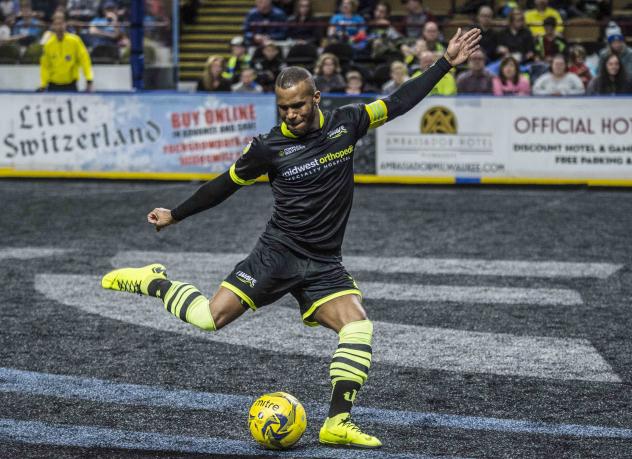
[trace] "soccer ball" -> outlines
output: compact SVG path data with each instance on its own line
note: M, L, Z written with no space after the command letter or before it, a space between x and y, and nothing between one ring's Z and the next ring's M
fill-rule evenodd
M254 402L250 408L249 413L248 423L252 438L267 449L284 449L289 448L297 442L305 431L307 425L306 414L302 404L293 396L284 392L276 392L263 395Z

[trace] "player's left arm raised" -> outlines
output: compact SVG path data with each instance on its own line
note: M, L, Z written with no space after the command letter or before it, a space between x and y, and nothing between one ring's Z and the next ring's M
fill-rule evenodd
M366 109L370 119L370 127L376 127L407 112L420 102L452 67L460 64L466 61L472 52L479 48L479 42L481 38L481 33L480 29L475 28L463 33L460 27L451 39L443 56L434 63L431 67L418 77L408 80L389 96L366 105Z

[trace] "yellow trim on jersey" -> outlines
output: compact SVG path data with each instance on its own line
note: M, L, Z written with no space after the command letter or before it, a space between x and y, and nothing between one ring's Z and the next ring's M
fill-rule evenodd
M281 131L284 136L289 138L293 138L295 139L299 137L297 136L290 131L285 122L282 122L281 125Z
M313 321L308 321L307 318L314 314L317 309L322 305L327 302L331 300L342 296L354 294L360 296L362 299L362 294L360 290L356 289L348 289L328 295L314 302L306 312L302 316L304 323L309 326L318 326L319 324Z
M230 166L229 172L230 176L234 183L243 186L254 184L256 179L250 180L245 180L238 177L235 171L235 164L234 164Z
M224 287L230 290L234 293L247 304L251 309L256 310L257 308L252 299L248 295L238 288L231 284L225 281L223 281L219 286Z
M386 122L388 118L388 110L386 105L384 101L379 99L369 104L365 104L365 109L369 115L370 123L369 128L375 128L380 126Z
M285 122L282 122L280 127L282 134L286 137L295 139L299 137L298 136L292 133L287 126ZM324 124L324 116L321 110L319 109L318 108L319 114L319 128L322 128Z

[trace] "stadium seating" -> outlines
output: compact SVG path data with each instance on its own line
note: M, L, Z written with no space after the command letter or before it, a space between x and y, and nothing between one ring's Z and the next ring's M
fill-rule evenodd
M465 16L459 16L448 20L443 24L442 28L444 39L447 40L454 35L459 27L463 28L468 26L473 23L469 17Z
M0 46L0 64L15 64L19 63L20 57L20 50L18 46L13 44L5 44Z
M573 18L565 21L564 37L569 44L578 43L585 44L595 43L599 40L601 33L600 25L595 19L589 18Z
M336 0L319 0L312 3L312 10L313 16L317 19L329 18L335 13L336 9Z
M432 12L436 16L448 16L452 11L452 2L444 0L424 0L423 3L425 9Z
M98 45L93 48L91 54L91 58L93 63L98 64L114 64L118 63L119 59L119 49L117 46L109 45Z
M349 44L343 43L331 43L325 47L323 51L325 53L329 53L333 54L338 57L340 63L343 67L347 66L353 57L353 48Z
M38 43L33 43L28 46L23 55L21 59L21 64L39 64L41 56L43 52L43 46Z
M388 63L377 65L373 73L373 83L379 88L388 81L390 80L390 64Z
M632 17L632 0L612 0L612 12L613 16L620 16L629 18Z
M318 56L318 50L314 45L308 44L296 44L289 49L285 60L288 65L296 65L311 69L313 66Z
M156 59L156 51L153 47L149 45L145 45L143 48L144 62L146 66L155 63ZM120 62L123 64L129 64L130 58L131 48L127 47L123 51L121 55Z

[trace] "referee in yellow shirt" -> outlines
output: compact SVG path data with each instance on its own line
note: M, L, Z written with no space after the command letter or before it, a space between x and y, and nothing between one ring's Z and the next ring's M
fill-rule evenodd
M39 90L52 92L59 91L78 91L77 82L79 78L79 67L81 67L87 82L86 91L91 92L93 88L93 72L89 54L83 42L79 36L66 32L66 23L64 15L56 12L52 19L51 29L53 34L45 44L40 62L41 72L41 85Z

